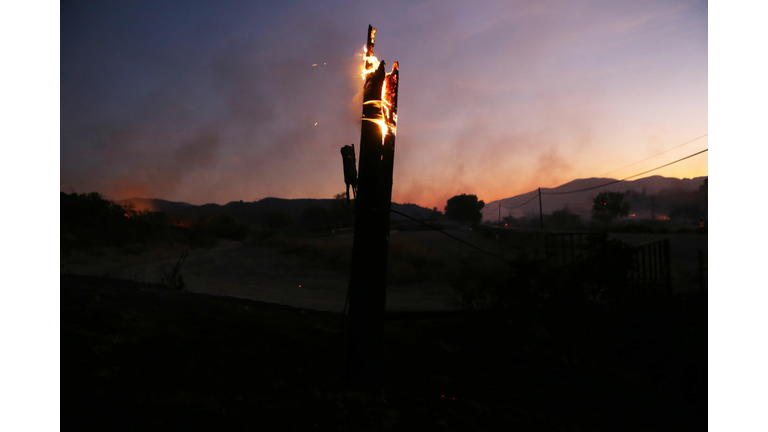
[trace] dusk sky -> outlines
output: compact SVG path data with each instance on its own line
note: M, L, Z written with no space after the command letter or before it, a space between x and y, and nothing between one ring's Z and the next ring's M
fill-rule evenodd
M362 80L359 76L368 23L377 28L375 55L390 67L395 60L401 64L393 200L443 209L448 198L459 193L473 193L487 202L585 177L626 177L708 148L707 136L625 169L616 170L708 133L708 17L706 1L450 1L261 2L135 1L61 2L61 100L60 185L61 191L100 192L113 199L147 197L201 204L268 198L330 198L344 189L340 147L353 143L359 150ZM672 177L708 176L707 153L652 173Z

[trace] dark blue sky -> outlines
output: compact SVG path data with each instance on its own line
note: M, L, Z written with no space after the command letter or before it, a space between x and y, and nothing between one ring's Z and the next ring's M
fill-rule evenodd
M97 191L116 199L141 196L200 203L259 199L267 196L327 198L344 189L339 147L359 141L362 48L369 22L378 29L375 53L389 65L397 59L401 67L394 201L442 207L447 198L458 193L474 193L488 201L609 171L707 133L707 4L699 1L464 2L452 1L372 2L281 2L119 1L61 3L61 190ZM681 177L708 174L705 156L657 174ZM706 139L666 155L671 159L707 147ZM635 170L659 165L657 159Z

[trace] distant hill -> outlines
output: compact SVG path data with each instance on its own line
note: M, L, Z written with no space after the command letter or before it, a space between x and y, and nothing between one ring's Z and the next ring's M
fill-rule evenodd
M639 218L650 218L652 212L656 218L668 216L676 211L686 213L686 217L693 218L695 213L706 213L706 193L698 193L708 177L701 177L681 179L658 176L652 176L636 180L619 182L606 186L579 192L551 195L547 193L560 193L596 187L617 180L609 178L594 178L574 180L554 188L542 188L542 210L545 215L565 207L581 217L583 221L590 221L593 198L602 191L625 192L629 190L637 192L631 196L632 212ZM539 217L539 201L537 197L537 189L529 192L511 197L486 203L483 212L483 221L498 221L500 204L502 218L506 216L522 217L527 215Z
M234 201L224 205L214 204L195 205L184 202L176 202L159 199L132 198L116 202L121 205L130 204L138 211L146 210L166 213L173 218L180 219L193 219L201 216L226 214L234 217L238 222L245 223L253 222L266 213L281 214L286 214L293 220L297 220L308 209L314 207L320 207L330 210L336 200L330 199L284 199L272 197L250 202L242 201ZM392 203L392 209L419 219L428 219L434 214L433 210L413 204L406 204ZM392 213L391 221L398 221L407 219L402 216Z

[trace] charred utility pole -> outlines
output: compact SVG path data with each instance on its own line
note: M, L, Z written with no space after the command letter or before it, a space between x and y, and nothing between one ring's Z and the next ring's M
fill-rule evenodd
M397 114L398 63L394 62L392 72L385 74L385 64L372 55L376 30L369 25L367 43L365 49L365 63L362 75L364 82L363 105L357 189L352 266L349 288L349 310L347 335L346 378L348 386L353 390L363 391L378 396L381 392L381 337L385 306L390 213Z
M341 152L343 160L344 176L346 187L346 195L348 204L350 200L350 185L352 188L353 194L356 199L357 193L357 179L356 160L354 148L354 144L348 145L341 148Z

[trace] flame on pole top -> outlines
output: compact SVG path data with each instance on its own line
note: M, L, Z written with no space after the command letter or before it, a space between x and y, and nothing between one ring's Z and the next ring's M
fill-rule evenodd
M378 69L380 62L373 54L373 51L375 40L376 29L369 25L368 31L367 42L364 48L364 65L361 76L364 81L369 75L373 73Z
M396 135L397 113L397 101L399 70L399 66L398 62L394 62L392 71L384 75L380 99L368 99L364 101L364 105L371 105L377 108L375 113L368 112L368 114L364 113L363 120L370 121L376 123L381 127L382 137L382 144L387 134ZM369 25L368 30L367 42L364 48L364 65L361 75L362 79L367 82L379 73L384 74L383 68L384 62L377 59L373 54L373 50L375 42L376 29ZM382 69L381 73L378 69Z
M373 54L373 49L375 41L375 39L376 29L374 28L369 24L368 33L368 39L366 47L366 55L368 56L372 56Z

